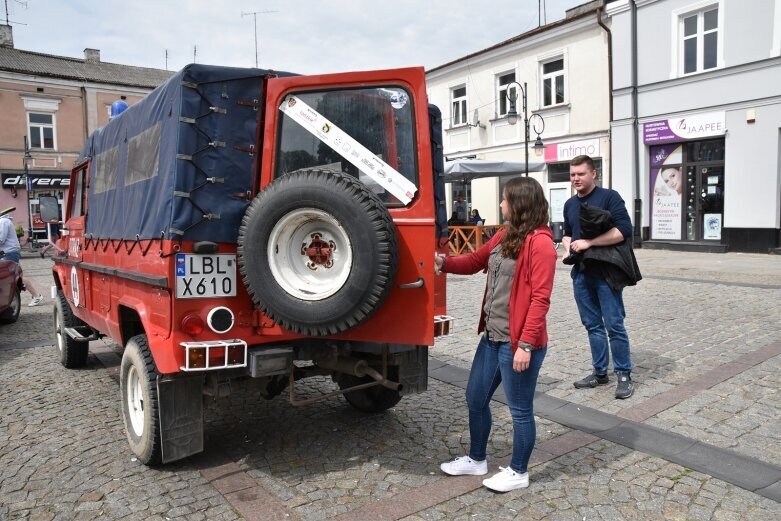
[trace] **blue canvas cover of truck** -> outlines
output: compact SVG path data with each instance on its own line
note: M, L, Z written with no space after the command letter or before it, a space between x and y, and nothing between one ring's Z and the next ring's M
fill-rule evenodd
M89 137L82 154L83 159L90 158L89 213L86 236L100 239L159 239L236 243L240 223L254 190L256 149L264 77L292 75L276 71L191 64Z

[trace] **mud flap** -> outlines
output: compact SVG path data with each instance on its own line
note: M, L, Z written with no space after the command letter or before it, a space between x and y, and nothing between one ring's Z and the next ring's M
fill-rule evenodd
M203 375L198 375L193 377L159 377L157 382L160 423L160 431L163 463L172 462L203 451Z
M429 350L428 346L416 346L415 349L395 355L399 365L399 382L402 386L401 396L405 395L421 393L427 391L428 373L428 358Z

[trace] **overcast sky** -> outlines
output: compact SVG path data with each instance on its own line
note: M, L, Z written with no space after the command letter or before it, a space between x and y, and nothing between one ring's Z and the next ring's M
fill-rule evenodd
M42 0L0 0L0 6L7 4L16 48L56 55L82 58L85 47L100 49L101 61L164 69L168 50L168 70L178 70L190 62L249 67L255 66L255 42L253 16L241 14L256 11L277 11L257 15L258 62L260 67L306 74L412 66L435 67L535 28L538 23L538 0L398 0L387 2L364 0ZM565 10L587 0L545 0L547 22L563 18ZM193 61L193 47L198 50ZM5 24L4 9L0 15Z

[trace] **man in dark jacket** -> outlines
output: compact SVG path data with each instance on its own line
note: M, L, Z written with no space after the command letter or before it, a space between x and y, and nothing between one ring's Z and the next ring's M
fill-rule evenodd
M617 379L616 398L625 399L633 395L634 387L631 377L632 366L629 339L624 325L625 311L622 296L622 289L614 289L607 282L602 271L588 264L575 263L571 272L575 298L581 320L587 330L592 356L593 373L573 384L579 389L608 384L609 355L612 353L614 371ZM614 190L597 187L596 183L597 173L592 159L586 155L574 157L570 164L570 179L573 187L577 193L566 202L564 208L564 236L562 240L565 258L583 252L593 247L613 246L632 236L632 225L622 197ZM610 212L614 227L591 239L582 238L580 227L580 208L584 204Z

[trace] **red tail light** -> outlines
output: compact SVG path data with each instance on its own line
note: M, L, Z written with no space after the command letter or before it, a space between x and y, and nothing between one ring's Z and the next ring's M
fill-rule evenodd
M181 330L186 333L192 336L200 335L203 331L205 325L203 320L199 316L192 314L188 314L182 319L181 326Z

